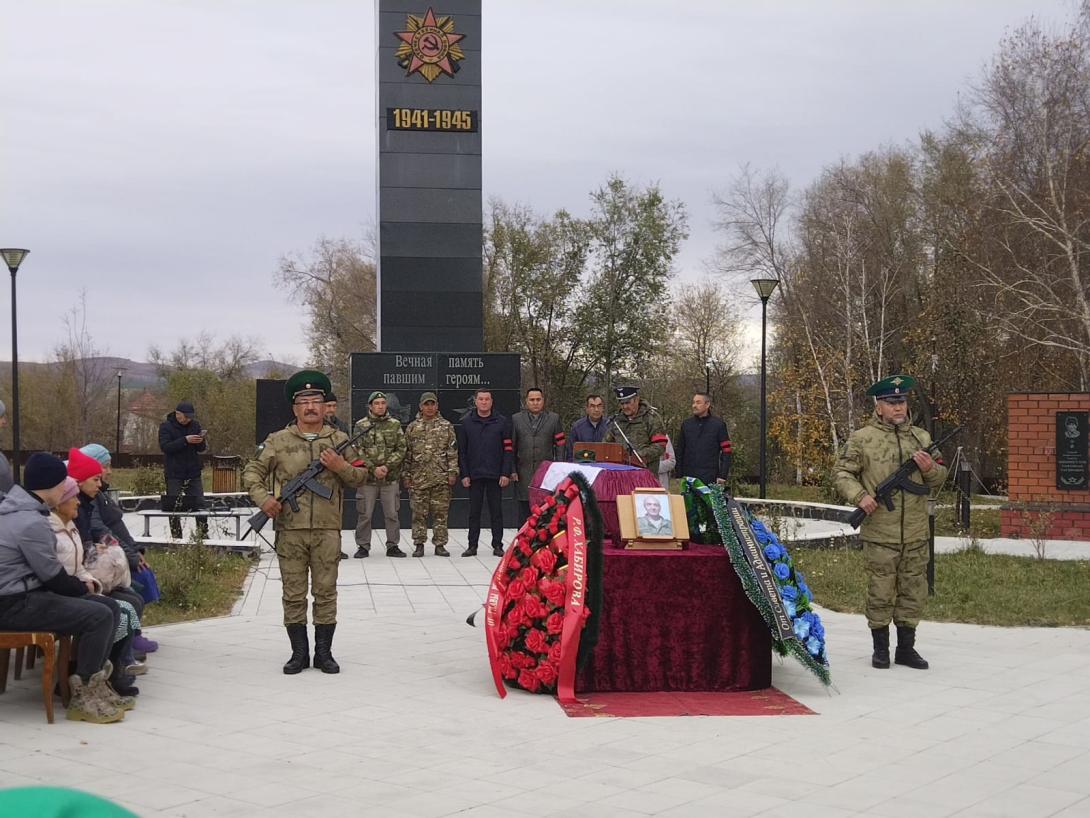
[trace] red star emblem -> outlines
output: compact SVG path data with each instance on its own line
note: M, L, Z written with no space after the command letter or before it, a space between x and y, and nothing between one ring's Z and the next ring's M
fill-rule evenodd
M417 72L430 83L442 73L453 77L460 67L456 64L466 56L458 44L466 35L454 33L454 22L452 16L437 17L430 6L423 17L408 14L405 31L395 32L395 36L401 41L396 53L399 65L406 69L406 76Z

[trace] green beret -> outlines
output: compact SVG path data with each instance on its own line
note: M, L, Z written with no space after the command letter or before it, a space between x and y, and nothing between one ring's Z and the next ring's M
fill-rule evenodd
M367 403L369 405L375 400L379 398L386 399L387 395L381 391L377 390L372 392L369 396Z
M302 370L289 377L285 386L285 393L288 401L293 403L298 396L312 394L324 396L332 389L328 376L318 370Z
M868 388L866 394L877 399L895 398L899 397L906 398L909 391L916 385L916 381L913 377L905 375L893 375L876 382Z

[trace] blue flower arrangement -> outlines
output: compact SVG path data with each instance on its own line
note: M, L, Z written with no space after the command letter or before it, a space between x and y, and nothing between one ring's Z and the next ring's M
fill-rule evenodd
M828 664L825 642L825 631L819 616L812 608L813 595L802 573L795 568L789 552L779 541L776 535L763 523L750 515L749 524L769 563L777 582L778 590L786 612L791 617L794 632L811 657L824 665Z
M773 647L780 655L792 654L826 685L831 684L824 628L819 616L812 608L813 595L802 573L796 570L789 552L770 529L743 509L746 520L776 581L777 590L785 612L790 617L794 638L781 639L772 608L762 593L756 574L746 558L728 513L728 503L736 502L727 497L719 486L708 486L693 478L685 478L683 489L690 529L700 543L722 543L741 581L744 591L770 627Z

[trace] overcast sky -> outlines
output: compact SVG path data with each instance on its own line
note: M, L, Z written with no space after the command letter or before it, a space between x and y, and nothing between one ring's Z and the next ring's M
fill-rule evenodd
M279 360L304 362L303 315L272 285L279 256L309 249L319 236L362 236L375 221L375 22L373 0L140 0L101 2L3 0L0 97L0 150L2 154L0 245L31 249L18 276L20 359L45 360L63 335L62 318L85 288L94 339L105 352L143 360L151 343L168 348L202 330L258 337L265 352ZM723 188L741 163L780 168L796 186L805 186L830 162L887 144L907 144L923 129L940 127L1005 33L1035 13L1048 24L1061 24L1072 12L1071 0L798 0L794 2L619 2L484 0L482 128L485 196L521 202L546 213L561 207L584 215L590 191L615 170L637 183L656 182L689 207L691 234L676 264L680 279L698 279L719 240L712 228L711 192ZM11 360L7 295L0 300L0 357Z

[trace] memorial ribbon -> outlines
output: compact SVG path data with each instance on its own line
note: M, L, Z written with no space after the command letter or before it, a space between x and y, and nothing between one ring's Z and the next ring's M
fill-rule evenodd
M567 540L566 544L567 564L565 612L561 640L561 655L557 691L560 703L575 703L574 687L580 638L586 614L587 572L587 543L582 498L577 494L568 505L566 525Z
M492 576L485 605L485 628L486 642L490 666L497 691L501 699L506 697L507 691L499 665L498 629L501 625L501 616L504 609L506 598L506 589L500 585L499 579L505 569L506 557L500 560Z

